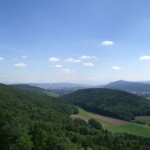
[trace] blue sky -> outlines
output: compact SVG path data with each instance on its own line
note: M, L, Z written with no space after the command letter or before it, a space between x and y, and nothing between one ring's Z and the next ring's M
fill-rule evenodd
M0 1L0 82L19 82L23 83L34 82L68 82L92 84L101 84L120 79L133 81L150 80L150 8L149 10L150 0L90 0L21 0L6 0L4 1Z

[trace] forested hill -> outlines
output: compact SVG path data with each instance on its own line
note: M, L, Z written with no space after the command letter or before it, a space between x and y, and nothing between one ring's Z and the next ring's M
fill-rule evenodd
M53 146L55 148L62 145L62 147L74 147L71 141L69 141L67 137L63 139L65 133L62 129L64 124L64 131L66 127L65 124L67 121L69 125L69 123L73 121L69 119L68 115L72 114L74 110L77 110L72 106L68 105L48 96L42 95L33 94L30 92L20 90L14 87L8 86L0 83L0 150L31 150L31 149L35 150L39 149L40 150L46 150L46 145L50 150Z
M124 150L131 149L141 149L148 150L150 147L150 138L142 137L125 133L119 134L113 134L107 131L96 127L100 126L97 121L91 120L87 124L85 121L78 119L73 120L68 116L77 111L74 107L59 100L45 95L39 95L29 92L17 89L17 88L1 84L0 85L0 150L88 150L86 149L95 150L113 150L119 149Z
M81 107L88 111L89 111L100 114L117 118L126 120L130 120L134 119L135 116L142 115L150 115L150 101L142 97L122 91L118 90L115 90L98 88L96 89L87 89L79 90L67 95L60 97L64 100L71 102L76 105Z
M26 84L14 84L10 85L13 86L19 89L26 90L24 91L29 91L36 94L46 94L46 90L42 88L30 85Z

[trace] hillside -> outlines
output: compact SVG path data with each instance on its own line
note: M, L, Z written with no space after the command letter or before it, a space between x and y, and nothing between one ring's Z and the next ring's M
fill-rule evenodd
M64 124L64 129L68 127L65 126L65 122L71 123L73 121L68 119L68 115L73 113L75 109L71 106L60 102L56 99L46 96L33 94L30 92L23 91L13 87L0 84L0 140L0 150L7 150L11 149L15 150L18 149L31 150L31 149L35 150L39 149L44 150L47 145L51 150L52 144L55 149L60 149L56 147L60 147L71 147L75 148L70 140L69 142L67 138L62 139L65 132L61 129ZM59 143L54 143L59 140ZM58 135L59 132L59 137Z
M150 84L142 83L132 82L120 80L118 81L112 82L104 86L104 88L115 89L126 91L128 92L137 94L142 95L150 94Z
M71 102L76 105L81 107L88 111L89 111L103 115L109 116L121 119L127 120L131 120L135 118L135 116L146 115L150 115L150 101L142 97L132 94L123 91L107 89L98 88L96 89L87 89L79 90L67 95L61 97L63 100Z
M26 84L14 84L10 85L13 86L17 88L22 90L29 91L36 94L45 94L46 92L46 90L42 88L30 85Z
M12 84L11 86L15 87L19 89L31 92L35 94L40 94L41 95L46 94L52 97L59 97L59 95L61 95L73 92L75 90L69 89L62 89L64 88L60 89L47 89L43 87L44 88L36 86L35 86L28 84Z
M53 149L58 150L85 150L89 149L94 150L102 149L109 150L119 149L126 150L127 147L131 149L136 149L137 147L140 149L150 149L150 144L149 142L150 138L142 137L125 133L119 134L113 134L105 130L99 130L89 123L79 119L72 120L69 116L77 111L74 107L61 101L57 99L42 95L33 94L29 92L17 89L17 88L1 84L0 85L0 147L1 150L49 150ZM95 121L93 122L97 125Z

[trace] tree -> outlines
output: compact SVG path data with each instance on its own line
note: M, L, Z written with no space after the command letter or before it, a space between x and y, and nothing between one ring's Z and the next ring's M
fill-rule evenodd
M32 150L33 146L33 141L32 143L31 138L29 134L25 132L26 133L24 133L21 135L12 149L13 150Z
M90 125L96 129L101 130L102 129L102 125L97 121L94 119L90 119L88 122Z

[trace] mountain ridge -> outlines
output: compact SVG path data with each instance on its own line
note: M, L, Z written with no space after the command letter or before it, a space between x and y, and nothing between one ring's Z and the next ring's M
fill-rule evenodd
M150 94L150 84L142 83L127 81L121 80L117 80L119 81L115 81L108 84L104 86L104 88L115 89L126 91L132 93L144 95L142 94Z

